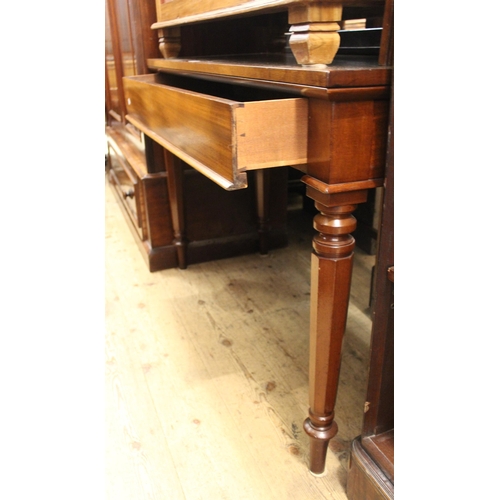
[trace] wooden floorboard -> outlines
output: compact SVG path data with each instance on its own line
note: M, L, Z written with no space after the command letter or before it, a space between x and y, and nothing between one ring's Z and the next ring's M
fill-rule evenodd
M233 500L344 499L349 444L361 431L369 353L370 320L368 315L369 283L373 257L357 252L340 381L336 419L340 430L329 446L326 476L318 478L307 472L308 440L301 426L308 409L308 374L309 272L312 229L309 216L297 211L289 216L290 245L285 249L273 250L267 258L256 254L189 266L186 270L170 269L150 274L114 197L106 186L106 487L108 500L192 500L229 499Z

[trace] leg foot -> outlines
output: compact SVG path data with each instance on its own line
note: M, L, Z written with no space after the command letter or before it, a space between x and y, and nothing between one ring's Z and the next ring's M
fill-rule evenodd
M311 415L311 416L304 421L304 429L310 438L310 462L309 469L314 475L321 476L325 471L326 456L330 439L334 437L338 431L337 425L333 419L333 415L322 419ZM314 424L312 419L319 423ZM323 426L321 420L323 420L324 425Z

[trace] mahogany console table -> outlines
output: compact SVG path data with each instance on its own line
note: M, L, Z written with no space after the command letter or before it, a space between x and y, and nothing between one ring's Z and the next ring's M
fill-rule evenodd
M337 432L334 414L341 355L341 346L346 323L355 242L351 234L357 225L352 213L357 205L366 201L369 190L384 184L390 88L392 69L390 63L392 1L378 0L309 1L303 0L208 0L204 1L156 0L158 20L152 27L158 31L163 59L148 59L148 67L157 73L123 78L128 122L165 148L165 157L172 190L180 189L175 183L178 160L182 160L228 191L247 187L247 172L255 169L265 190L267 168L287 165L302 170L307 195L314 200L319 213L314 218L315 229L311 265L310 379L310 410L303 427L310 438L310 471L316 474L323 473L328 442ZM342 53L340 29L347 15L377 19L382 29L380 48L373 54L368 51ZM177 220L176 232L182 242L182 220ZM265 220L266 200L263 195L260 200Z

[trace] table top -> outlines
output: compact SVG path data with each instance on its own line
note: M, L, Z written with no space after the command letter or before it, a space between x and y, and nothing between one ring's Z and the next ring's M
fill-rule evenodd
M212 75L301 85L326 88L353 88L391 85L392 68L387 66L379 66L376 56L337 56L331 65L301 66L296 63L291 54L247 54L249 55L186 58L154 59L148 59L148 67L153 70Z

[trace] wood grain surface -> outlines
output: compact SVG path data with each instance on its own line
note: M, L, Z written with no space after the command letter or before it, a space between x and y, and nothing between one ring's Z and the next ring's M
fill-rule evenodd
M330 443L324 477L314 477L308 470L309 439L301 427L308 410L308 344L312 216L297 209L289 213L290 246L271 251L266 258L256 254L189 266L187 270L171 269L149 274L113 195L106 186L106 464L107 500L201 500L214 499L263 500L346 499L345 488L349 444L361 431L367 373L371 322L368 315L369 283L373 258L356 251L347 331L345 337L336 416L340 431Z
M225 94L226 86L220 86L213 92L202 93L170 85L167 76L149 74L124 79L126 101L129 120L146 134L180 157L190 165L203 173L213 172L207 175L217 182L218 177L224 179L218 184L227 189L246 186L246 176L241 174L249 169L264 168L303 164L307 161L307 99L291 98L258 100L246 89L240 89L245 95L242 100L235 100ZM189 84L199 86L197 82L190 81ZM244 99L248 95L249 103Z

